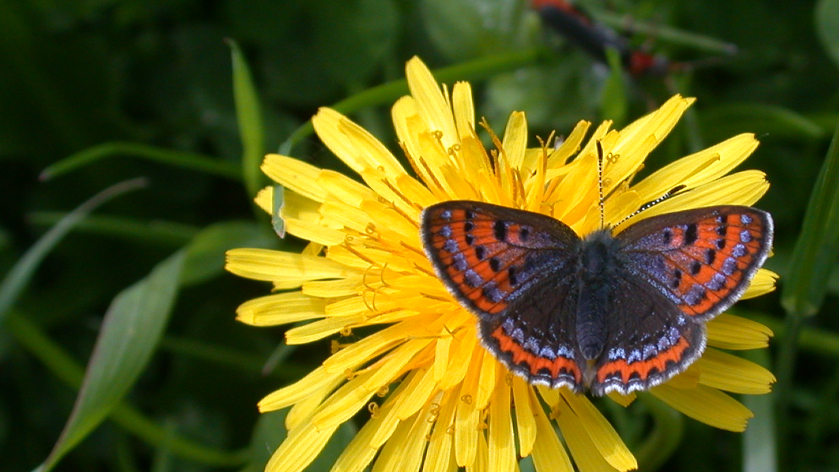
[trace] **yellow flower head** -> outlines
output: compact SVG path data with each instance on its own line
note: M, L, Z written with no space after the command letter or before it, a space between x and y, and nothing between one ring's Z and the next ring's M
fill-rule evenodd
M638 464L611 425L586 397L566 389L532 385L511 372L480 344L476 318L447 291L424 252L419 223L424 208L450 199L483 202L550 215L582 235L617 224L616 233L646 217L714 205L753 205L768 188L763 172L747 171L726 175L757 148L753 135L742 134L673 163L637 183L631 183L647 155L661 142L693 100L676 96L655 111L618 131L605 121L585 140L590 123L580 122L559 147L528 149L525 114L513 112L502 139L492 136L494 149L488 152L477 133L470 85L463 82L442 90L423 63L413 58L406 68L411 95L399 99L391 110L398 137L413 175L374 137L338 112L322 108L312 121L322 141L365 182L282 155L267 155L262 170L285 188L283 214L287 232L312 242L302 254L256 249L230 250L227 269L241 276L272 282L279 293L246 302L237 310L240 321L259 326L311 321L286 331L288 344L302 344L337 335L347 337L357 328L381 324L380 330L351 342L335 343L335 352L306 377L265 397L258 405L263 412L292 406L287 418L288 437L274 454L266 470L280 472L303 470L317 455L338 427L364 409L371 416L335 464L334 471L362 471L375 459L374 471L412 470L447 471L456 466L477 470L515 471L518 458L531 456L537 471L573 470L572 459L579 470L632 470ZM719 428L742 432L752 412L722 391L752 394L767 393L774 378L766 369L720 350L765 348L771 333L765 326L724 313L707 323L707 350L682 373L648 392L686 415ZM774 289L774 275L761 268L744 296L756 296ZM683 190L622 224L621 219L675 188ZM274 191L268 187L257 196L258 205L270 213ZM603 222L598 176L598 150L602 153ZM611 393L609 399L627 406L636 396Z

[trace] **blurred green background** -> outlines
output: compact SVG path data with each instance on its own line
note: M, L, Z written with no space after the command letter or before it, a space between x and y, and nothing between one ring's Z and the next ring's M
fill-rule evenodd
M823 191L810 201L839 116L839 1L579 1L599 22L627 33L634 45L679 62L721 57L718 63L664 77L628 77L596 62L543 26L522 0L229 0L225 1L4 0L0 5L0 274L4 274L0 295L0 470L22 471L58 461L57 470L99 471L182 470L259 470L284 433L281 412L260 416L254 404L264 395L299 378L329 355L328 342L292 349L282 345L284 328L256 329L234 321L236 305L267 293L270 287L223 273L223 253L228 248L254 246L300 250L302 241L275 237L269 218L252 206L253 191L268 182L255 172L262 154L280 149L322 167L347 171L303 125L316 110L354 96L339 107L397 152L388 106L406 90L400 85L364 92L372 87L403 78L405 60L417 54L447 82L471 80L479 112L500 135L511 110L525 110L533 135L567 134L576 121L612 118L619 127L653 109L676 91L699 99L681 124L650 159L648 170L741 132L754 132L763 143L744 167L765 170L773 187L758 206L773 213L777 227L775 254L766 266L782 275L779 292L738 304L735 312L768 324L777 333L768 354L750 357L773 368L780 380L775 394L744 400L757 414L746 434L725 433L677 415L665 418L643 407L605 411L647 470L706 471L839 470L839 325L836 277L828 278L836 261L837 160L822 173ZM146 185L123 194L112 190L92 213L68 213L108 187L140 176ZM310 470L328 470L358 425L345 425ZM90 363L89 385L71 420L84 367ZM736 56L724 54L730 43L739 48Z

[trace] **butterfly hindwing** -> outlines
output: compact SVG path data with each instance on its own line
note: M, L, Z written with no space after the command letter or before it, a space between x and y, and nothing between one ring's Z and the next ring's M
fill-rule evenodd
M611 287L612 295L611 311L604 319L607 342L595 365L593 374L589 380L589 387L593 394L602 395L614 391L624 394L639 390L646 390L665 381L682 372L701 355L705 347L705 324L686 315L656 289L642 280L631 277L628 272L627 277L617 277Z
M684 313L699 320L708 320L731 306L745 291L751 278L767 258L772 242L772 219L768 213L753 208L740 206L718 206L666 214L648 218L632 225L616 237L623 242L623 255L638 276L644 279L666 296Z

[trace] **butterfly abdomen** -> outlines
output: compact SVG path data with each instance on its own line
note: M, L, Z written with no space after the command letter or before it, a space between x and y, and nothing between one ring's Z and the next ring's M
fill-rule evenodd
M581 352L588 361L599 358L608 340L607 319L605 315L612 311L611 302L612 298L610 278L615 277L615 269L618 265L615 259L620 243L614 239L608 230L601 230L593 233L579 243L577 271L579 292L577 305L576 322L577 341Z

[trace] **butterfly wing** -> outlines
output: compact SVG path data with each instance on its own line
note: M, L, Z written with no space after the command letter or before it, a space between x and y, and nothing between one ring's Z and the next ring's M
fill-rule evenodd
M773 223L770 214L753 208L741 206L716 206L661 215L649 218L631 226L616 236L623 244L622 256L627 259L627 265L669 299L685 314L697 320L707 321L728 308L742 295L756 271L762 266L771 248L773 232Z
M613 391L628 393L635 390L645 390L666 381L684 370L701 355L705 347L705 322L731 306L744 292L751 278L766 259L772 243L772 220L768 213L751 208L739 206L720 206L673 213L649 218L631 226L615 237L621 242L616 273L610 283L613 299L612 310L605 320L608 340L590 383L591 392L601 395Z
M628 272L612 279L612 308L605 318L607 341L600 358L596 362L592 376L588 381L591 392L595 395L602 395L614 391L625 394L638 390L645 390L662 383L682 372L701 355L705 347L705 324L686 315L654 287Z
M582 371L576 360L581 358L577 352L573 323L576 304L576 278L571 257L580 240L571 228L552 218L543 215L484 203L465 201L449 201L428 207L422 214L421 234L426 252L440 278L454 297L479 317L479 332L485 346L513 371L532 382L555 386L566 385L578 391L582 389Z

